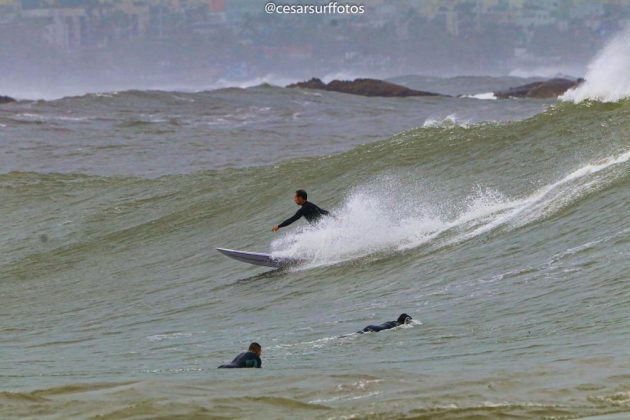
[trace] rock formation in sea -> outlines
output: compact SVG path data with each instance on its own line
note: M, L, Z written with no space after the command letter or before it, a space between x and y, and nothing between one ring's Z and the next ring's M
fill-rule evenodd
M0 104L8 103L13 102L17 101L16 100L10 97L6 96L4 96L0 95Z
M527 84L511 88L506 90L493 92L497 98L540 98L556 98L564 93L568 90L584 82L584 79L573 80L562 78L555 78L544 81L541 81Z
M327 84L317 78L313 78L307 81L291 84L286 87L291 88L299 88L324 90L366 96L395 97L426 96L443 96L437 93L416 90L392 83L376 79L359 78L352 81L346 80L333 80Z

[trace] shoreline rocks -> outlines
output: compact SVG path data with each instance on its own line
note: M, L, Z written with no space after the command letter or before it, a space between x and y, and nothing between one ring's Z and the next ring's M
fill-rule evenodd
M573 80L562 78L554 78L544 81L536 82L510 88L506 90L493 92L496 97L501 99L518 98L534 98L539 99L556 98L564 93L568 90L584 82L584 79Z
M288 88L298 88L323 90L372 97L399 97L422 96L446 96L437 93L414 90L400 85L376 79L359 78L354 80L334 80L327 84L317 78L313 78L307 81L292 84L285 86Z
M0 104L15 102L17 101L15 99L8 96L4 96L0 95Z

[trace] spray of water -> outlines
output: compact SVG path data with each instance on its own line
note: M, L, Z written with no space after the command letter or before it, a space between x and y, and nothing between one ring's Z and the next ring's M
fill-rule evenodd
M588 66L587 72L585 76L586 82L566 92L560 99L577 103L587 100L593 100L605 102L616 102L630 96L630 24L626 29L612 38Z
M485 234L500 227L515 228L555 212L576 200L585 193L608 183L625 171L608 170L630 160L630 150L621 154L586 164L554 182L546 185L523 197L510 198L494 190L477 187L468 195L445 206L431 204L439 201L429 193L417 193L417 187L406 182L389 179L385 182L378 180L352 191L341 206L334 211L335 217L322 219L317 225L290 231L272 243L272 253L275 257L304 259L310 261L305 267L333 264L378 253L393 253L426 245L438 247L460 242Z

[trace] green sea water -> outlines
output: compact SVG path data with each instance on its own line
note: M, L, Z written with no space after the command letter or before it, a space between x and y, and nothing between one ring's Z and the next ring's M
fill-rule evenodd
M526 115L541 103L524 103L523 120L462 122L450 120L410 129L325 154L297 153L263 165L210 165L211 169L149 171L150 151L135 175L133 165L124 164L128 170L104 174L96 151L90 156L96 170L78 171L69 155L48 150L53 170L9 171L0 174L0 222L3 228L0 258L0 417L203 418L209 417L306 418L576 418L580 417L627 418L630 414L630 102L558 103L535 115ZM295 188L305 188L314 202L337 215L311 227L302 222L273 235L269 228L296 210L290 199ZM289 270L275 271L241 264L216 253L215 247L244 249L309 260ZM216 370L216 366L230 360L253 340L263 344L263 370ZM403 311L413 316L415 324L380 333L339 337L371 324L394 319ZM153 139L155 125L119 126L120 131ZM421 100L404 106L431 107ZM58 125L44 121L32 130ZM19 156L15 143L4 148ZM162 168L178 165L161 158ZM103 123L74 121L74 125Z

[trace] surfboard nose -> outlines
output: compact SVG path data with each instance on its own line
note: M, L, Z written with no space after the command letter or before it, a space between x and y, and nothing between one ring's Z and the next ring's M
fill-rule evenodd
M225 255L233 259L250 264L270 267L277 268L286 265L286 264L273 258L270 254L254 252L236 250L224 248L215 248L220 252Z

